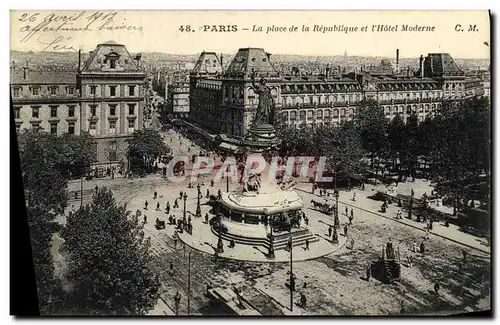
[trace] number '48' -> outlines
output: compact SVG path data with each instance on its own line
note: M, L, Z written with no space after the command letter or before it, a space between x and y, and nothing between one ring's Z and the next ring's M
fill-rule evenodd
M179 28L179 31L182 32L189 32L191 31L191 27L190 25L186 25L186 26L181 25Z

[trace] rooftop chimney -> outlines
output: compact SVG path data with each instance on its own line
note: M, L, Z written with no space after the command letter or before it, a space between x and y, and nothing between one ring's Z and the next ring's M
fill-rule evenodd
M80 72L81 64L81 49L79 49L78 54L78 67L77 71Z
M27 66L23 67L23 77L26 81L27 77L27 72L29 69L29 64L27 59L26 64L26 65Z
M399 73L399 49L396 49L396 65L395 72L398 73Z
M424 77L424 66L423 61L424 63L423 55L421 55L419 60L420 70L420 77Z

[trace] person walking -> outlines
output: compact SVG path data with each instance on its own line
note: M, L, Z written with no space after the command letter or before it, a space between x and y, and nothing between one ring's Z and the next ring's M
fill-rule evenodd
M352 201L355 202L356 202L356 193L353 193L353 196Z
M345 215L348 216L348 208L346 205L345 210Z
M332 236L332 232L333 230L331 226L329 226L328 231L328 237L331 237Z
M348 226L346 225L344 225L344 236L347 237L348 230Z
M147 210L148 208L148 202L146 199L145 204L145 208L143 208Z
M157 193L155 190L153 198L155 201L157 198Z
M436 295L439 295L440 284L439 281L436 281L434 285L434 291Z
M144 224L148 223L147 222L147 217L145 214L143 220Z
M160 202L157 202L157 205L156 210L159 211L160 209Z
M309 245L309 239L306 239L305 244L305 250L310 250Z
M351 219L352 221L354 217L354 213L352 208L351 207L351 212L350 217L351 215Z

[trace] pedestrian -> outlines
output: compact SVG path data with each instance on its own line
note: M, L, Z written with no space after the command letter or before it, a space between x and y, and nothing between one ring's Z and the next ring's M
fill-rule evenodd
M352 201L355 202L356 202L356 193L353 193L353 196Z
M418 249L418 244L417 246L416 242L413 242L412 248L413 246L413 252L416 253L417 253Z
M354 246L354 240L355 239L351 238L350 245L350 249L353 250Z
M148 202L146 199L145 204L145 208L143 208L147 210L148 206Z
M210 192L208 188L207 189L206 194L206 198L209 198L210 196Z
M412 258L409 254L407 257L407 261L408 267L410 267L411 269L412 265Z
M181 200L184 193L181 191L180 190L179 196L180 195L179 197Z
M348 226L346 225L344 225L344 236L347 237L348 230Z
M348 216L348 208L346 205L345 210L345 215Z
M332 233L332 228L333 227L329 226L328 231L328 237L331 237Z
M353 219L354 215L353 209L351 209L351 219Z
M210 183L212 188L213 186L214 188L214 180L212 179Z
M353 225L352 224L353 217L351 215L349 218L349 225Z
M366 269L366 278L367 282L369 282L371 275L371 265L369 264Z
M166 213L169 214L170 210L170 205L167 203L166 209Z
M174 202L174 206L173 207L174 209L179 207L178 204L178 198L176 198Z
M301 308L305 308L306 306L307 301L306 297L304 293L301 293L300 300L300 306Z
M439 281L436 281L434 285L434 291L436 295L439 295L439 291L440 287Z
M157 193L155 190L153 199L157 199Z
M98 186L96 184L95 189L97 195L98 190Z
M420 253L423 254L425 253L425 245L423 241L420 245Z
M148 223L147 222L147 217L145 214L143 220L144 224Z
M205 215L205 222L207 225L209 221L209 217L207 212Z
M158 201L157 204L156 210L159 211L160 209L160 204Z
M169 271L170 275L173 275L173 265L172 261L170 261L169 266Z
M429 238L429 231L430 233L429 227L426 228L426 232L425 239L428 240Z

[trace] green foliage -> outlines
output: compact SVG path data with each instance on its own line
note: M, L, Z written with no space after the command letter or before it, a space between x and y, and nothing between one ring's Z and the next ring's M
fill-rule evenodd
M37 208L27 208L27 214L30 231L30 236L35 277L37 284L37 288L39 301L40 315L52 314L60 303L61 294L60 296L61 285L59 280L54 277L54 267L50 251L52 232L52 228L54 216L51 212Z
M72 313L96 315L143 315L154 306L159 296L160 282L150 268L151 258L149 254L150 240L144 237L143 225L139 221L140 211L133 216L122 206L117 206L110 190L102 188L94 196L91 204L77 211L68 221L62 235L65 240L64 249L67 253L69 262L68 271L68 279L72 284L74 288L69 306Z
M88 173L91 164L97 161L96 153L94 149L96 144L95 140L87 133L82 133L80 136L65 134L60 137L61 149L60 147L61 154L59 161L60 169L65 172L65 176L69 178L78 178L84 176Z
M18 137L19 145L19 150L23 182L27 207L37 209L43 211L53 211L56 213L62 213L67 205L67 180L63 175L59 167L59 163L61 155L60 150L60 142L56 135L38 132L28 131L23 133Z
M131 169L134 174L143 174L146 172L150 172L153 164L154 160L170 152L170 148L164 143L158 131L151 129L145 129L141 130L136 130L133 134L132 138L128 140L128 155L131 162Z

